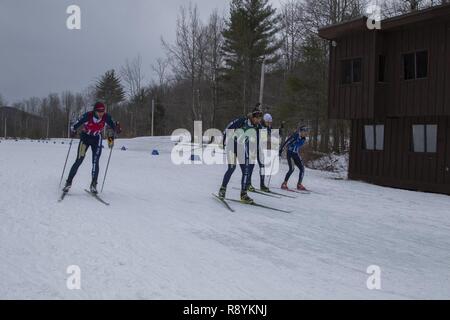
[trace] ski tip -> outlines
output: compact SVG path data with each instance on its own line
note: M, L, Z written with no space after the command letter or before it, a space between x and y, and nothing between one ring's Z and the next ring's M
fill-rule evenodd
M233 213L236 211L230 206L229 205L226 201L226 199L223 199L221 198L217 195L213 193L212 192L213 197L220 201L221 202L225 205L227 209Z
M86 193L87 192L89 194L101 203L107 206L110 206L110 203L107 202L102 199L97 195L99 194L95 194L86 189L84 189Z

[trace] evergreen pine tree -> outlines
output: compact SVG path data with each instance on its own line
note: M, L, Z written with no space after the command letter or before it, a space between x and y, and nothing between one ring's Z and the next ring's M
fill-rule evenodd
M269 0L232 0L230 11L230 18L223 33L224 41L223 50L226 67L224 71L224 80L228 93L233 99L236 104L246 113L253 104L257 101L259 85L260 72L263 61L266 59L266 66L275 63L279 58L277 52L282 43L276 39L276 35L279 30L279 17L276 13L276 9L269 4Z
M108 108L112 108L119 103L125 100L125 92L118 76L116 75L115 70L110 70L105 73L97 82L96 87L96 98L103 101L108 107Z

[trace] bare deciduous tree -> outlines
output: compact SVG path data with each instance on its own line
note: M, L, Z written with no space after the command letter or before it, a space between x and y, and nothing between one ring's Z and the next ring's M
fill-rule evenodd
M362 15L363 12L370 0L305 0L305 14L303 19L305 27L309 33L316 33L319 28L329 25L335 24L355 18Z
M207 74L211 90L211 98L210 123L210 127L214 127L216 112L218 105L219 75L220 69L223 65L223 57L221 51L224 39L222 34L224 29L224 19L220 16L216 9L209 18L209 22L207 28Z
M198 85L203 73L205 50L205 29L200 20L197 6L190 3L187 9L182 5L177 22L176 40L175 44L171 44L162 39L162 44L168 55L174 73L177 77L179 81L185 80L189 81L190 87L191 115L193 120L201 120L203 116L201 108L198 102Z
M61 94L62 106L64 112L66 116L67 130L67 137L71 136L70 135L70 127L69 125L74 115L73 114L75 106L75 97L71 92L67 91Z
M155 64L151 65L152 70L157 76L160 88L161 87L162 88L166 87L168 80L168 74L169 60L164 58L157 58Z
M145 76L142 71L142 60L140 55L139 55L130 61L127 59L124 66L122 66L120 70L120 74L122 79L125 83L126 87L129 97L133 97L141 91Z
M304 8L303 3L297 0L289 0L281 5L281 23L282 27L281 36L283 40L283 44L281 48L283 57L284 67L287 73L291 73L300 59L301 53L301 44L305 36L305 30L303 22L304 17Z
M384 0L381 5L383 18L386 18L408 13L414 11L438 5L449 3L449 0Z

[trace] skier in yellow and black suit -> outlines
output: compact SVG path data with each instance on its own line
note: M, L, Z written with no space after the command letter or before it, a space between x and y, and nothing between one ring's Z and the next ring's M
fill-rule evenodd
M224 133L224 146L226 151L228 164L228 169L224 176L222 185L219 191L219 197L225 200L227 186L237 166L237 161L240 161L240 166L242 171L241 188L241 202L249 204L255 202L247 195L247 188L249 184L249 180L251 167L251 143L250 141L251 137L255 137L254 144L256 148L256 132L257 126L261 123L263 115L262 111L258 108L254 108L256 109L246 117L239 118L230 123L227 127ZM236 130L232 136L232 141L227 143L226 138L226 130ZM244 151L242 152L238 152L238 147L240 147L239 151Z

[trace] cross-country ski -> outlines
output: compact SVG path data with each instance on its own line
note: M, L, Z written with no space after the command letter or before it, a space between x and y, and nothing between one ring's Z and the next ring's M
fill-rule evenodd
M242 205L251 206L257 207L273 211L276 211L286 213L292 213L292 211L281 209L258 203L254 202L248 203L244 202L241 200L233 199L229 199L227 198L224 200L229 201L242 204Z
M280 195L275 194L271 192L265 192L261 190L257 189L251 189L253 190L248 190L249 193L259 194L260 195L269 197L277 199L281 199L282 196ZM240 190L239 188L233 187L233 190Z
M105 201L99 196L98 195L98 194L92 192L86 189L85 188L85 192L89 194L95 199L101 203L107 206L108 206L110 205L111 204Z
M229 211L234 212L236 211L228 204L228 203L226 199L221 198L217 195L213 193L214 194L212 194L215 199L216 199L226 207Z
M260 189L256 189L256 191L269 194L272 195L279 197L277 198L283 197L292 199L296 199L298 197L294 196L291 196L286 194L275 192L272 190L266 190L264 191Z

